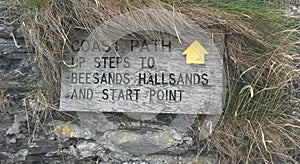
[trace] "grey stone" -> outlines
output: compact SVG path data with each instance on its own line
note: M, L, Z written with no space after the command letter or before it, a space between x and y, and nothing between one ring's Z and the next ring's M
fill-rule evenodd
M93 151L98 148L95 147L97 146L96 143L92 142L84 141L82 142L77 144L76 146L79 151L79 154L81 158L84 158L94 156L95 152Z
M17 23L13 23L11 24L4 21L0 23L0 88L11 89L28 90L37 87L33 82L38 80L38 79L41 74L36 68L34 68L32 60L34 55L34 51L33 47L27 44L23 36L23 32L21 26ZM7 14L4 9L2 12L3 15Z
M0 123L0 130L5 130L13 125L11 124L13 123Z
M151 164L154 163L169 164L175 163L180 164L187 163L185 164L199 163L199 159L203 158L202 157L198 157L194 154L186 153L188 154L181 155L163 154L150 154L146 156L127 156L124 154L115 153L111 153L110 157L116 161L123 163L126 162L131 164L132 162L141 163Z
M143 120L141 121L150 120L156 119L154 118L159 114L147 113L140 113L128 112L124 114L126 114L126 115L137 120Z
M26 160L26 156L27 156L29 151L26 149L20 149L17 153L10 155L9 156L10 159L9 162L14 162L12 163L24 161Z
M20 132L20 129L21 121L25 121L26 119L26 117L22 114L16 114L15 117L13 125L10 127L9 128L6 132L6 134L11 134L9 135L13 134L16 134Z
M102 144L103 142L104 146L110 148L110 149L115 151L127 153L135 155L142 155L149 154L165 150L169 147L172 146L175 141L175 140L172 136L169 131L165 132L166 131L142 131L134 132L136 131L118 130L119 131L114 130L114 131L106 131L102 139Z
M29 151L26 149L21 149L14 155L18 156L25 157L27 156Z
M75 124L71 122L64 122L57 120L53 120L49 125L54 127L54 131L56 135L63 139L64 138L68 139L69 138L79 138L90 139L95 137L95 130L87 127L83 127L77 124Z
M14 27L12 26L7 26L3 24L0 24L0 38L11 38L10 33L13 33Z
M8 142L14 144L16 143L16 137L14 136L11 138L10 138Z
M83 112L77 112L78 116L81 121L82 125L86 127L94 130L100 132L104 132L108 130L114 129L118 128L114 124L106 119L105 115L101 113Z

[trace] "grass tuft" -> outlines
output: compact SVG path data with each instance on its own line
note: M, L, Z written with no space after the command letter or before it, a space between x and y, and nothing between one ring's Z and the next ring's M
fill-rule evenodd
M21 0L17 2L16 6L18 9L19 10L23 12L23 13L25 12L29 12L33 11L37 9L41 9L43 6L45 2L44 0Z

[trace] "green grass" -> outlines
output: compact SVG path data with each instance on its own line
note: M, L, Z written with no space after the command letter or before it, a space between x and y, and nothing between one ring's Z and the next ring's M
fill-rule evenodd
M33 11L37 9L41 9L43 6L45 2L45 0L20 0L17 5L18 10L20 10L22 12L26 12Z
M218 10L222 10L227 12L230 13L239 15L241 20L247 22L251 23L253 28L261 31L267 36L271 36L270 39L275 40L279 40L281 36L278 32L289 28L291 24L290 23L283 15L284 10L287 6L281 6L274 2L253 0L245 1L243 1L239 0L232 3L226 3L228 4L220 3L214 3L210 5L209 6L209 7L214 8Z

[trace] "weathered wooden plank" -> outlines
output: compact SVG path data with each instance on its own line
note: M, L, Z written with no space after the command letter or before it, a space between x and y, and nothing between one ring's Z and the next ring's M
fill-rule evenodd
M90 43L78 41L73 43L83 43L81 48L86 52L74 57L74 62L79 61L78 66L74 68L63 67L62 81L61 104L60 109L68 111L121 112L171 113L184 113L193 114L197 113L208 114L220 114L222 109L223 87L223 66L222 59L217 50L208 43L204 43L203 46L209 49L209 54L205 56L205 64L186 64L186 57L181 53L188 46L180 44L176 37L172 37L167 40L156 43L143 43L143 40L122 40L118 45L119 50L118 55L122 56L122 59L117 59L115 53L111 51L102 55L101 49L107 48L99 43ZM96 45L102 46L99 52L91 47ZM172 85L175 78L178 84ZM110 82L108 76L112 77ZM170 44L170 49L166 46Z
M83 41L73 41L72 49L79 53L73 55L71 67L63 66L60 108L61 110L72 111L111 112L166 113L207 114L221 114L224 94L223 90L224 80L223 58L205 31L193 22L187 19L183 15L167 12L162 10L156 11L150 10L146 10L141 12L132 12L112 18L112 19L99 27ZM140 31L146 32L141 35Z

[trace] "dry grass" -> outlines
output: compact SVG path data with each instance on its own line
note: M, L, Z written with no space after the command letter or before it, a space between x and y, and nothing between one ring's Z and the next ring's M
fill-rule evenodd
M3 110L8 108L7 105L8 107L8 102L6 94L6 90L1 88L0 89L0 111L4 111Z
M243 38L248 34L240 35L230 34L227 38L226 42L227 54L225 61L232 64L227 65L227 77L229 81L227 100L227 105L225 108L225 113L220 126L214 133L210 139L210 143L213 148L222 155L224 161L228 161L227 160L246 163L260 161L267 163L290 161L297 163L296 158L299 157L300 141L300 122L299 115L295 115L294 112L299 110L299 100L295 99L292 95L300 90L294 88L295 83L299 83L299 68L292 64L299 62L299 54L292 50L297 48L292 46L293 42L290 37L298 31L293 31L284 37L277 40L279 44L269 44L269 40L262 41L258 38L254 40L250 38ZM250 50L253 48L261 48L261 42L267 48L262 51Z
M34 98L39 105L45 108L44 112L50 112L57 107L60 89L60 66L67 50L70 36L78 29L89 32L95 28L104 21L115 15L136 9L147 8L165 8L184 13L197 22L205 29L209 31L217 31L225 34L225 50L226 54L224 57L226 73L228 84L228 90L225 111L219 126L208 140L206 147L207 151L212 151L219 154L221 161L240 162L245 163L259 161L263 162L288 161L294 161L299 156L300 142L300 118L293 112L299 110L299 101L292 96L300 90L295 88L295 83L300 83L299 68L300 55L294 50L298 47L295 42L299 40L299 29L291 30L284 29L282 23L286 23L278 12L255 10L239 8L235 9L228 5L211 6L211 3L203 2L199 5L185 1L178 1L167 4L154 0L145 2L141 1L95 1L89 0L49 1L36 0L33 7L26 7L28 0L14 0L13 5L21 12L21 19L29 41L35 48L36 54L35 59L45 78L44 86L34 93Z

